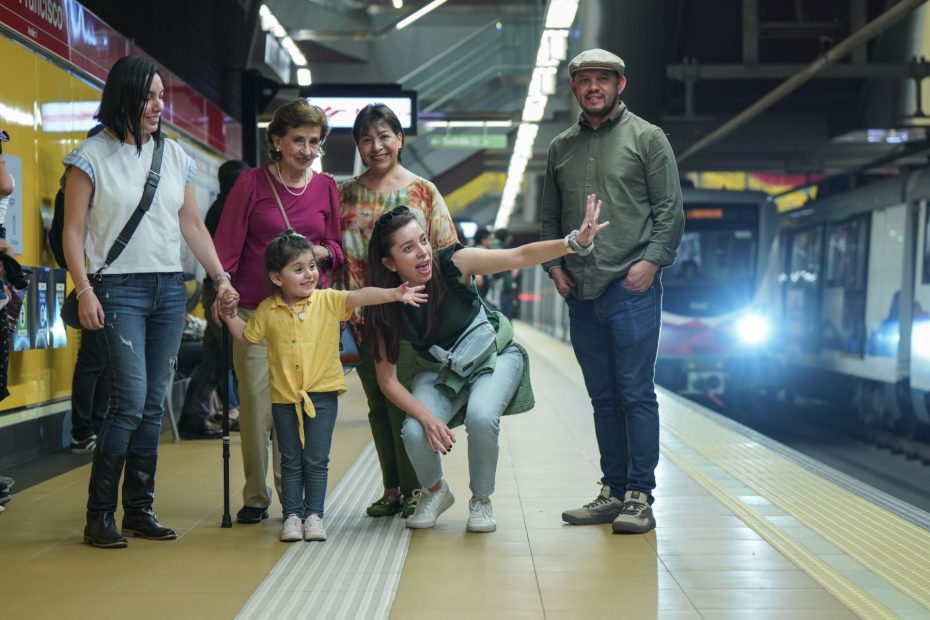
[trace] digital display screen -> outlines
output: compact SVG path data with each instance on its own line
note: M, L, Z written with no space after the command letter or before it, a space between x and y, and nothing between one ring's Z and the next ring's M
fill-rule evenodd
M351 96L315 95L306 97L308 102L323 109L327 115L332 130L351 130L357 115L366 105L374 103L382 103L389 107L397 116L405 133L416 133L416 98L412 95L402 95L395 94L390 96L368 95Z

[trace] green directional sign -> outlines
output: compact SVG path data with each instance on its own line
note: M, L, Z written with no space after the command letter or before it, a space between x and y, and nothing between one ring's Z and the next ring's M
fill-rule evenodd
M428 143L431 148L438 149L479 149L506 150L507 146L507 136L503 134L432 134L428 136Z

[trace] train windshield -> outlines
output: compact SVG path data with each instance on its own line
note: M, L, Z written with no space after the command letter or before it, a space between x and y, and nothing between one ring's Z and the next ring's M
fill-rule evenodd
M662 281L665 292L663 303L665 311L686 316L705 317L729 313L744 307L752 300L756 281L758 232L758 205L695 206L687 205L685 209L686 217L686 228L676 262L664 271Z

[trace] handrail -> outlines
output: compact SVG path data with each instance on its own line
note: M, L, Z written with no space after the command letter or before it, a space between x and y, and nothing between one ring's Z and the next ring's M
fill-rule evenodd
M440 54L432 58L428 61L407 74L396 80L397 83L404 84L412 78L433 66L434 64L465 45L484 32L488 27L495 27L499 20L495 19L481 27L474 32Z

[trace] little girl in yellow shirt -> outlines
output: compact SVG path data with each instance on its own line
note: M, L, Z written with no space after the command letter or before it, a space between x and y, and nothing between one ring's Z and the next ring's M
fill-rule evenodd
M281 455L282 497L284 523L280 536L281 542L326 540L326 533L322 522L328 473L329 452L337 413L337 396L345 391L344 373L339 358L340 322L349 319L355 307L400 302L417 306L428 299L421 286L410 287L405 283L393 289L367 287L352 291L317 289L319 274L309 241L297 232L286 231L274 239L266 249L264 260L269 279L276 289L275 294L262 301L247 323L232 311L223 317L234 337L246 346L267 340L273 421Z

